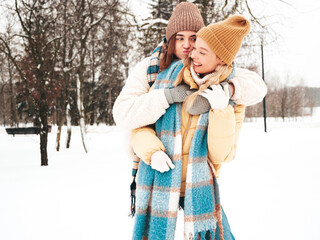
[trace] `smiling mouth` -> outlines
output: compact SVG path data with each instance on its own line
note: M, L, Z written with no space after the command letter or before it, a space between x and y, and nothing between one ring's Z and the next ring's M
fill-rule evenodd
M196 67L198 67L203 66L201 64L194 62L193 61L193 65Z

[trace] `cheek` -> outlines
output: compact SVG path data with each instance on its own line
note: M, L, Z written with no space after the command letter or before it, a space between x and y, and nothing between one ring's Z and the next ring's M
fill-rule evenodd
M176 56L178 56L179 50L179 45L176 41L175 46L174 52Z
M182 44L181 43L177 41L175 44L175 51L179 52L181 50Z
M210 59L207 59L210 61L211 65L215 65L213 66L217 65L218 61L217 63L217 58L215 57L210 57Z
M190 57L192 58L196 57L194 56L196 55L194 50L192 50L191 53Z
M205 66L207 70L208 68L211 72L212 69L213 71L216 65L216 61L210 57L204 57L203 56L202 61Z

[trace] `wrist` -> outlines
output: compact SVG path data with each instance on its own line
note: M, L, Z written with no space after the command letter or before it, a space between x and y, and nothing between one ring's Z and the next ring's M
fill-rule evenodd
M235 91L235 87L234 87L233 83L229 82L228 85L229 95L230 93L229 97L230 96L231 99L232 97L233 96Z
M170 89L164 89L164 94L166 99L168 103L169 104L175 103L174 102L174 100L171 94Z
M233 94L231 98L233 101L237 103L237 102L240 98L242 94L241 86L239 82L240 81L235 78L231 79L230 79L228 83L233 85L234 90Z

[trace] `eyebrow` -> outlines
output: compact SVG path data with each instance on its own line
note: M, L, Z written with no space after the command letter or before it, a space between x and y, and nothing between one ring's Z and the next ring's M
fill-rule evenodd
M182 34L178 34L175 36L182 36L186 37L186 36ZM194 35L188 36L191 37L196 37L195 33Z
M199 48L208 52L208 50L202 47Z

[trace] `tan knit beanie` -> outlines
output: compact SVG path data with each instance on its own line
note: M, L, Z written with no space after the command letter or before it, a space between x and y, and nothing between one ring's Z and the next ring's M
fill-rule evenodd
M223 21L213 24L208 25L208 26L203 28L197 33L197 37L202 38L210 47L214 52L222 61L228 65L230 65L235 58L241 46L242 41L245 36L250 32L250 23L247 19L240 15L233 15Z
M168 22L166 30L166 37L167 41L176 33L182 31L193 31L198 32L201 28L205 26L204 23L203 19L198 8L195 4L188 2L180 2L175 8Z

